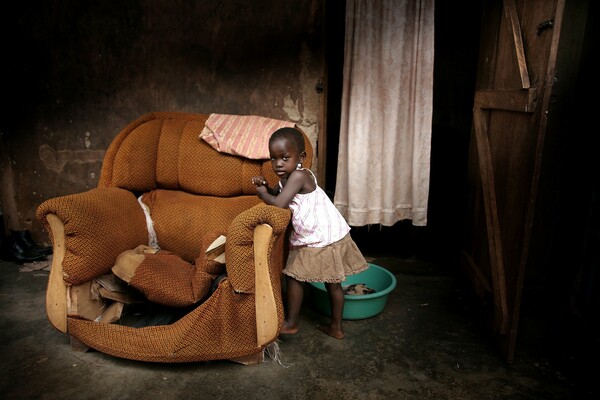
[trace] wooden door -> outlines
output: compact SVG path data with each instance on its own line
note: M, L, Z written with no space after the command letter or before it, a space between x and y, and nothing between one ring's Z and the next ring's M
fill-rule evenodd
M461 250L461 263L482 303L491 329L507 362L512 363L514 356L524 278L528 262L534 216L547 121L547 113L555 77L555 66L565 0L484 0L480 49L474 102L471 141L469 153L467 228Z

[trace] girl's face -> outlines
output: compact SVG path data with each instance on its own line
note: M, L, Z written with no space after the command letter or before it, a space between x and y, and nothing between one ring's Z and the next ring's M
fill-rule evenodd
M279 139L270 143L269 148L272 169L281 180L286 180L293 171L296 170L298 164L303 162L305 155L303 151L300 155L289 140Z

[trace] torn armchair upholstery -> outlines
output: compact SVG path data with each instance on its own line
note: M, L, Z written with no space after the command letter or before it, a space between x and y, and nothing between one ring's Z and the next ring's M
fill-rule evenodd
M289 210L266 205L256 196L251 176L262 174L273 184L277 178L272 171L269 160L257 160L219 152L199 138L209 114L158 112L145 115L129 124L114 138L105 155L98 187L85 192L48 199L38 207L37 217L50 237L54 253L46 296L46 310L50 323L77 343L117 357L150 362L186 362L228 359L247 364L262 362L265 348L276 341L283 323L283 307L281 291L281 273L287 253L287 239L290 217ZM130 279L144 289L144 297L157 301L174 298L182 308L181 316L172 322L145 326L129 326L113 316L121 313L112 309L123 304L97 295L98 291L89 290L103 277L110 276L119 256L140 246L157 250L139 252L141 263ZM204 257L206 248L219 234L226 237L225 249L226 261L220 271ZM199 273L213 279L222 272L212 287L195 285ZM147 262L151 255L169 254L153 264ZM305 135L308 163L312 158L312 146Z

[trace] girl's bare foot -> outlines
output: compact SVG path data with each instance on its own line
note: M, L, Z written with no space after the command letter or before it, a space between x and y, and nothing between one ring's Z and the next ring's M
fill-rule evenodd
M288 323L288 321L284 321L283 328L282 326L281 333L284 334L295 334L297 333L299 329L297 325Z
M317 328L318 329L323 332L337 339L342 339L344 338L344 334L342 330L340 329L335 329L333 328L329 325L318 325Z

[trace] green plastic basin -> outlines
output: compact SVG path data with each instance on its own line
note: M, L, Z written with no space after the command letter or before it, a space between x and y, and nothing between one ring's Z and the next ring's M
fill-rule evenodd
M390 292L396 287L397 281L394 275L384 268L374 264L369 263L369 268L361 273L348 276L344 282L342 282L342 288L354 284L364 284L368 287L374 289L375 293L359 295L348 294L344 295L345 301L343 315L343 319L348 320L354 320L370 318L382 312L385 307ZM309 293L312 304L316 311L328 316L331 316L330 309L329 298L323 282L309 282Z

